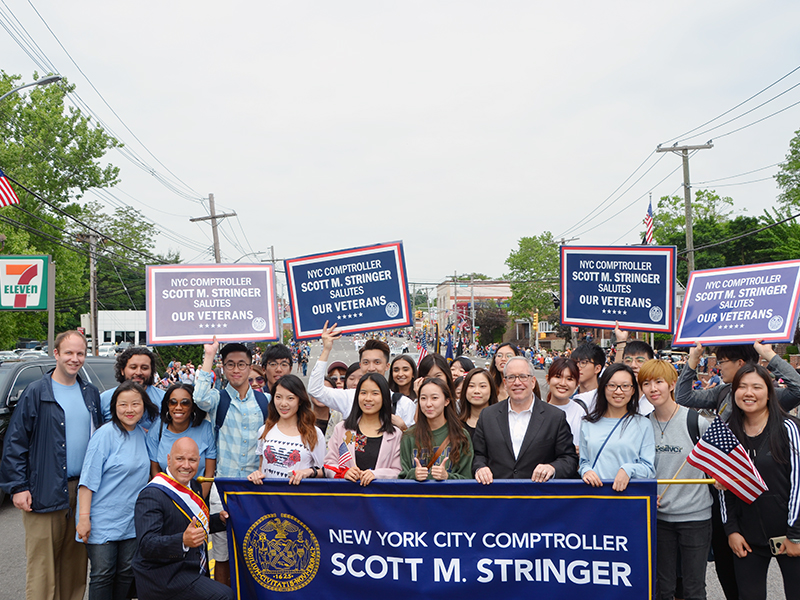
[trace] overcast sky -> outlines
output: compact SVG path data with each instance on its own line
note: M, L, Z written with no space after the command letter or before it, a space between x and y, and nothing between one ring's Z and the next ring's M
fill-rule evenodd
M670 153L651 155L657 146L724 113L800 66L800 1L628 2L445 1L191 2L31 1L72 57L124 123L115 116L60 47L27 0L0 0L0 23L16 17L56 70L77 85L77 95L150 167L170 178L167 168L189 186L197 199L214 192L218 210L235 210L239 216L223 225L222 254L229 261L273 245L278 259L402 239L411 282L436 282L451 274L476 271L500 278L519 238L549 231L591 245L639 243L648 197L681 193L680 158ZM677 138L682 143L715 143L691 159L692 181L700 183L759 169L782 161L800 121L800 104L737 133L722 135L800 101L800 86L747 115L701 136ZM114 150L106 158L123 169L115 196L188 242L159 237L158 250L178 249L186 260L210 263L210 226L187 221L206 212L201 204L176 194ZM756 216L776 201L774 180L732 185L772 176L776 167L709 185L734 198L736 209ZM0 68L30 81L38 65L0 28ZM799 71L698 133L749 110L800 82ZM645 160L643 168L616 195L610 195ZM596 218L573 227L609 197ZM655 163L655 167L627 192L628 185Z

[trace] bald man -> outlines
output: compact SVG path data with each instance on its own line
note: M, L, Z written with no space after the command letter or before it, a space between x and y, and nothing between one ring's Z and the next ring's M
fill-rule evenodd
M190 438L184 437L175 441L168 455L168 468L166 473L160 473L140 492L135 509L135 520L138 548L132 564L140 597L152 600L231 600L235 597L230 587L208 578L207 535L225 529L226 511L212 516L202 498L200 485L194 480L200 459L197 444Z

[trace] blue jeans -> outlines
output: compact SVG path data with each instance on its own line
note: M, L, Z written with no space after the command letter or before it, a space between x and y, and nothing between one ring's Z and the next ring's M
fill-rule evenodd
M683 598L687 600L704 600L706 596L705 579L707 558L711 539L711 520L683 522L669 522L657 519L657 577L656 596L658 600L673 599L675 591L678 551L680 549L681 570L684 592Z
M131 563L137 548L137 542L136 538L126 540L116 541L110 541L103 544L86 544L90 563L89 600L125 600L132 583L134 577Z

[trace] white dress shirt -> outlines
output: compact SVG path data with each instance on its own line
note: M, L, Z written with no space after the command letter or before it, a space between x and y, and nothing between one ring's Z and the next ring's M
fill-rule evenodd
M509 398L508 407L508 412L509 426L513 450L515 459L517 459L532 415L532 409L535 399L532 399L528 408L517 413L513 408L511 400Z

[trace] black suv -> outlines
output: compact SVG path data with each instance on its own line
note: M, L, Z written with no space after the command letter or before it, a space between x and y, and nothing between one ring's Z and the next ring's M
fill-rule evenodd
M54 358L36 359L4 362L0 363L0 459L2 455L2 449L11 414L24 390L29 384L37 380L54 367L56 363ZM86 358L84 365L80 373L81 378L92 383L102 392L118 385L115 376L114 368L116 360L112 358L90 356ZM0 489L0 505L6 493Z

